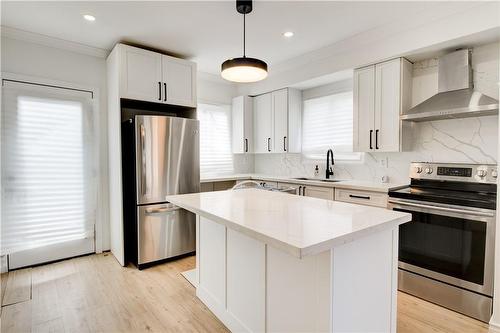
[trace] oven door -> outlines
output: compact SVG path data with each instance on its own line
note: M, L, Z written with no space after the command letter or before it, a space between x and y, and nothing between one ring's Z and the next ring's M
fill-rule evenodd
M398 211L412 213L412 221L400 226L399 233L399 268L440 281L492 297L493 287L493 279L495 211L491 210L401 199L389 198L389 208Z

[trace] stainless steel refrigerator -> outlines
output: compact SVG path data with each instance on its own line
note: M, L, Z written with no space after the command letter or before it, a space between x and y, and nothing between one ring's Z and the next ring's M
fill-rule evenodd
M166 201L168 195L199 192L200 188L199 155L199 124L198 120L174 117L136 115L134 123L135 155L136 229L137 253L137 264L139 268L157 261L174 257L195 251L195 215Z

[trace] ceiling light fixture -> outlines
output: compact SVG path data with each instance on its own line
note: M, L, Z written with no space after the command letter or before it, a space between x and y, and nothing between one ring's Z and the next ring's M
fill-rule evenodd
M246 83L259 81L264 79L268 76L267 69L267 64L262 60L254 58L246 57L246 48L245 44L246 40L246 30L245 21L246 15L252 11L252 0L236 0L236 8L239 14L243 14L243 57L229 59L223 62L221 66L221 76L225 79L233 82Z
M295 34L291 31L286 31L288 32L284 32L283 35L284 37L289 38L293 37L294 35Z
M88 21L94 21L97 19L92 15L86 14L82 16L84 17L83 18Z

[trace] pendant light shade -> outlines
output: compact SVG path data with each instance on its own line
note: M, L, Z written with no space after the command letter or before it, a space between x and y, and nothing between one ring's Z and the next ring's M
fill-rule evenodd
M262 80L267 77L267 64L259 59L243 57L240 57L227 60L222 64L221 69L221 74L224 79L235 82L244 83L254 82Z
M229 81L241 83L247 83L259 81L265 79L267 76L267 64L262 60L254 58L246 57L246 49L245 45L246 39L246 32L245 21L246 15L252 11L252 0L236 0L236 8L239 13L243 15L243 57L240 57L229 59L222 63L221 68L221 76L225 79Z

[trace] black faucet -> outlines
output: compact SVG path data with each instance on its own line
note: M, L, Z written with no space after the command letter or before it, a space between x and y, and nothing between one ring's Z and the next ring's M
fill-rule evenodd
M331 174L333 176L334 173L332 167L334 164L334 160L332 148L327 151L327 155L326 174L326 179L329 179ZM330 156L331 158L331 166L330 163Z

